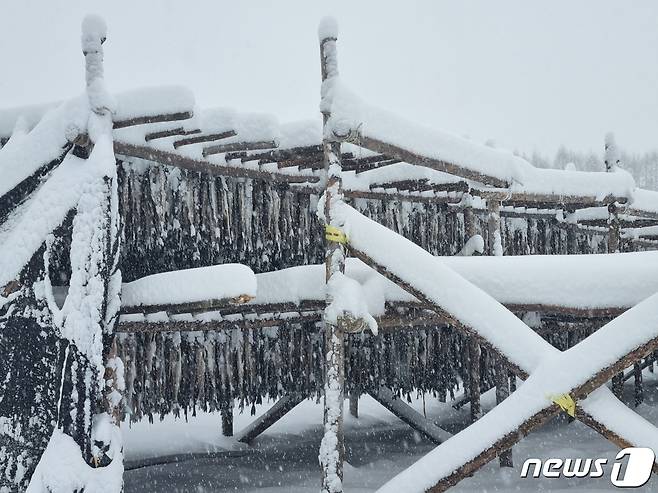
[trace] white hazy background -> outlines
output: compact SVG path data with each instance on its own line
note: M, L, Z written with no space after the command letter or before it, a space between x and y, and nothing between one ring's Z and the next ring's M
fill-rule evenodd
M652 0L616 1L609 0L529 2L520 0L418 1L204 1L65 1L2 1L0 5L0 108L60 99L80 93L84 86L83 60L79 44L80 21L86 13L99 13L107 20L109 33L105 47L107 85L113 92L147 85L182 84L192 88L201 106L233 106L241 111L274 112L281 121L318 118L319 85L318 22L327 13L336 17L339 24L339 69L346 82L364 99L413 120L481 141L493 139L497 146L529 153L534 150L552 155L562 143L573 150L602 152L604 133L614 130L620 147L639 153L658 148L658 3Z

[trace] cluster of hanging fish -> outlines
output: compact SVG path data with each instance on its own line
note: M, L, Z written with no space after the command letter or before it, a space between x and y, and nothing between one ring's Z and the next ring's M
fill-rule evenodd
M119 192L123 222L122 271L125 282L161 271L232 262L243 263L260 272L325 261L321 227L315 214L318 197L282 184L234 178L217 177L135 161L121 163ZM157 416L231 408L235 400L241 409L294 391L315 399L323 393L323 333L317 323L284 324L276 328L185 333L121 334L118 347L126 369L126 410L132 420ZM385 385L399 395L408 396L416 392L428 392L442 400L452 398L468 374L469 363L464 339L448 326L391 332L373 336L369 334L351 335L346 343L346 389L361 394ZM435 255L454 255L462 248L465 238L463 213L457 208L449 205L358 199L352 204L361 212L406 237ZM505 255L530 254L597 253L606 249L605 234L579 234L569 243L566 229L545 218L503 218L501 226ZM484 349L481 358L481 386L484 391L492 386L494 366ZM477 231L486 239L486 218L478 219ZM585 335L579 333L571 338L575 342Z

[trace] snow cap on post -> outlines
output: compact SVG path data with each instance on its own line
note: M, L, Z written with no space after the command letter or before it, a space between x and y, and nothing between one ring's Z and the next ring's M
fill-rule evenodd
M335 18L331 16L324 16L320 22L318 29L318 37L320 42L326 39L337 39L338 35L338 26L337 22Z
M616 166L620 163L616 145L614 133L609 131L605 136L605 154L604 159L606 171L613 171Z
M100 51L100 47L105 41L107 37L107 27L105 21L101 16L94 14L89 14L82 20L82 35L81 40L83 52L85 54L96 51Z

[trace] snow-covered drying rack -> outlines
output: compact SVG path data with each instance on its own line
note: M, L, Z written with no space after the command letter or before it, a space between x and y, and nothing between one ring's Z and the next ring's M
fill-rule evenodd
M351 413L358 415L358 396L366 392L439 447L432 454L384 487L384 491L443 491L499 454L502 466L512 465L511 447L519 437L561 410L545 396L548 391L577 406L572 414L616 444L658 446L658 432L601 386L612 377L614 394L619 397L624 379L634 378L636 404L642 401L642 369L653 368L658 343L655 260L658 241L658 193L636 188L631 176L618 167L613 138L606 139L606 173L537 169L518 156L412 123L359 101L338 78L335 23L326 19L320 27L323 120L281 124L268 115L242 114L229 109L199 110L190 91L179 87L152 88L110 96L103 84L104 23L93 17L85 20L83 31L87 94L61 103L0 111L0 350L7 357L0 361L0 488L40 490L62 480L57 450L67 450L72 464L82 464L64 488L120 492L123 453L116 428L122 420L208 410L221 412L223 434L231 435L234 402L242 407L278 398L272 409L235 437L248 443L305 398L325 397L325 433L320 449L323 492L342 492L343 400L348 393ZM459 407L469 404L473 424L453 437L405 404L398 396L428 392ZM495 387L498 406L481 419L480 393ZM596 348L597 358L582 357L583 348ZM519 377L527 381L509 396Z

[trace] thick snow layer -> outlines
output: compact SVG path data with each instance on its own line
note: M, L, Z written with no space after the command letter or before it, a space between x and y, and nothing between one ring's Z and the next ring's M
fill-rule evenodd
M194 97L190 90L181 86L161 86L159 87L153 87L137 89L119 93L114 96L116 101L116 107L113 113L113 121L126 120L141 116L149 116L187 112L192 112L195 104Z
M543 305L582 309L613 308L630 308L658 291L658 251L614 254L547 256L542 255L522 256L434 257L435 262L446 266L491 296L500 303L511 305ZM325 293L325 268L323 264L295 267L256 275L258 282L258 293L253 303L298 303L304 300L323 300ZM346 260L346 275L362 284L370 313L377 315L384 314L384 301L413 301L413 297L357 259Z
M511 185L512 191L545 194L592 196L602 198L610 194L623 197L631 197L636 185L630 174L621 170L611 173L538 169L525 160L508 151L477 144L461 137L445 132L418 125L385 111L363 102L335 78L325 84L323 103L331 112L330 128L338 135L346 134L345 129L357 130L361 136L371 138L391 144L420 156L453 164L475 173L496 178Z
M325 16L327 17L322 18L318 28L318 36L320 41L329 38L338 38L338 25L336 19L330 16Z
M327 285L327 292L331 301L325 310L325 317L328 322L335 325L338 324L339 319L346 316L356 320L363 320L364 329L366 327L375 334L377 334L377 323L369 312L368 305L368 297L365 292L364 287L357 281L348 277L338 272L333 274Z
M190 90L181 86L158 86L154 87L146 87L113 94L115 105L113 116L114 121L125 120L141 116L150 116L183 112L193 112L195 104L194 97ZM82 103L87 110L86 95L63 102L55 102L2 109L0 111L0 137L8 137L12 132L19 118L24 118L29 128L36 127L42 118L46 117L49 112L61 106L68 106Z
M97 493L114 493L122 491L123 479L123 456L120 450L116 451L112 461L107 467L93 468L82 459L80 448L73 439L58 429L55 429L35 471L26 493L69 493L73 491L87 491Z
M636 189L633 200L629 205L632 209L652 213L658 213L658 193L657 191L642 189Z
M122 293L122 306L156 305L177 304L220 299L235 298L243 295L256 296L256 277L251 269L241 264L225 264L213 266L166 272L145 277L132 282L123 284Z
M343 173L343 188L350 190L360 190L369 191L372 184L382 184L407 180L427 180L427 184L442 184L457 183L465 180L458 177L424 167L412 165L405 163L396 163L357 174L354 172L347 172Z
M0 197L8 192L42 166L60 157L70 138L74 138L79 132L86 129L88 112L88 103L86 98L76 98L47 111L34 128L20 139L20 145L8 145L0 149ZM17 113L13 113L12 129L21 115ZM1 122L4 115L0 115Z
M74 208L82 194L84 184L97 176L99 170L86 164L88 162L69 154L58 168L52 172L50 177L31 198L19 207L9 218L0 231L0 247L3 253L0 257L0 287L17 276L36 250L43 244L49 234L62 223L68 212Z

